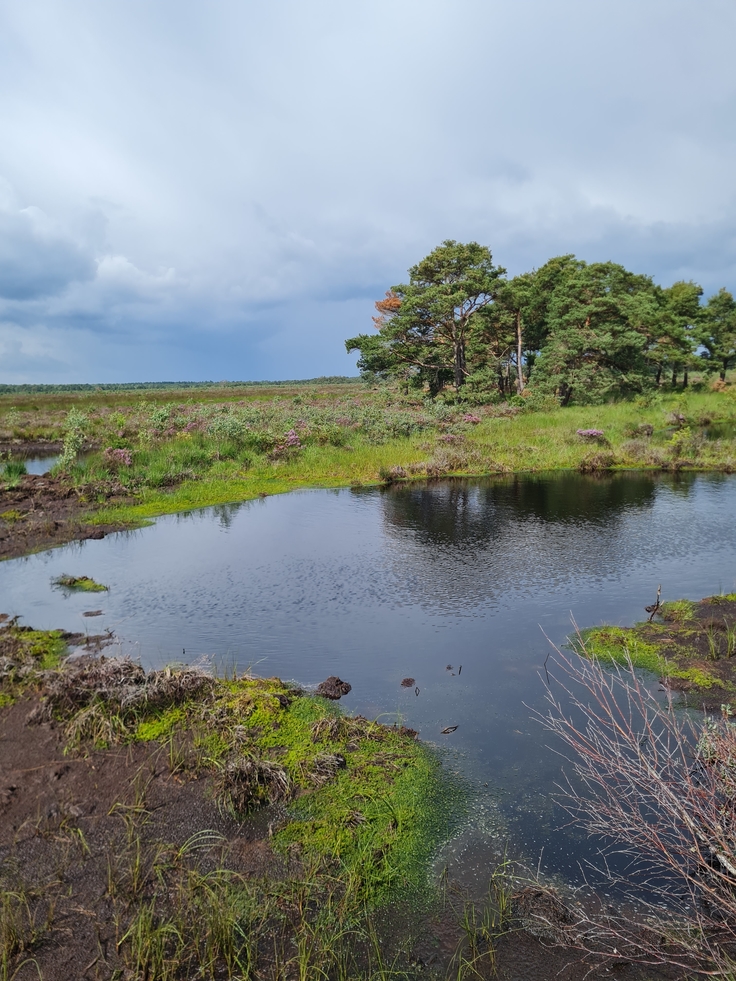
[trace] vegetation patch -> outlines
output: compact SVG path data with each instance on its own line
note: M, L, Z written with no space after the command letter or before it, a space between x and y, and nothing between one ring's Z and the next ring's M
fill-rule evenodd
M696 603L686 599L664 602L657 608L651 620L631 627L601 626L584 630L574 645L578 652L590 657L623 665L630 661L634 666L657 674L670 689L692 694L692 701L710 708L717 708L733 700L736 690L736 593L708 597Z
M53 580L53 584L59 587L71 590L89 592L97 592L108 591L109 587L99 583L87 576L81 576L77 577L64 574Z
M9 620L0 629L0 708L9 712L22 696L35 705L25 721L34 731L50 722L63 741L62 754L76 764L58 770L75 774L90 760L90 793L107 766L120 767L129 759L135 793L103 805L102 817L87 825L61 813L61 825L38 836L39 849L64 839L66 860L99 865L105 886L96 892L115 908L115 942L110 945L110 967L133 976L162 978L292 976L300 956L311 977L317 966L344 958L345 977L375 972L380 951L375 922L390 901L414 910L426 907L433 894L426 879L429 860L438 845L464 817L463 794L441 777L438 761L410 729L343 715L333 702L275 678L241 677L218 678L196 667L176 666L147 673L134 661L97 655L64 660L68 634L28 630ZM170 793L196 793L191 816L197 827L186 841L172 841L155 830L155 809L167 806L165 796L152 808L146 801L151 779L142 776L142 759L151 761L151 774L170 773ZM58 882L49 880L46 889L27 894L29 915L38 919L44 902L83 907L79 896L58 892ZM255 852L270 874L243 875L235 856ZM30 935L7 962L13 965L42 941ZM0 890L12 891L2 860L0 847ZM184 820L178 813L163 828L177 827ZM54 931L50 920L38 937Z

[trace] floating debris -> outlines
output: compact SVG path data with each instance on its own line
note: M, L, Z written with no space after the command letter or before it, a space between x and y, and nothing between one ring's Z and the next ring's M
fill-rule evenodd
M458 726L459 725L453 725L455 726L450 726L446 727L441 730L441 734L449 734L457 730Z
M95 617L103 615L103 610L93 610L91 611L86 611L82 613L82 616L87 617Z
M452 671L453 670L453 666L450 664L449 663L446 667L447 672L448 671Z
M405 677L401 682L401 687L408 688L412 688L415 684L415 679L410 677Z

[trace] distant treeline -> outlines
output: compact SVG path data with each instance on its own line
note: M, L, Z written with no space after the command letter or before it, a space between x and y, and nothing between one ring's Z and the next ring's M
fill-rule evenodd
M45 394L82 393L131 391L196 389L219 388L232 388L262 386L331 385L355 383L361 381L360 376L322 376L317 378L297 380L259 381L248 381L152 382L108 383L97 384L89 383L63 384L0 384L0 394Z
M527 384L535 394L562 402L597 402L643 392L664 383L688 385L688 373L697 370L724 378L736 361L736 301L724 288L702 303L703 290L696 282L680 281L667 288L659 287L650 276L634 273L614 262L588 263L569 254L553 258L539 268L509 279L504 268L494 265L490 249L477 243L462 244L449 239L409 271L409 282L392 286L376 304L375 332L347 339L346 348L360 353L358 366L365 378L395 378L408 388L427 389L432 397L450 384L456 392L486 400L526 395Z

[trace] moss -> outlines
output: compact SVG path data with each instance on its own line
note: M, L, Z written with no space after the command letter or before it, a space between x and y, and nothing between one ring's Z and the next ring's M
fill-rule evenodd
M108 591L109 587L99 583L87 576L74 577L65 574L53 580L54 585L67 589L88 592L97 592Z
M25 640L32 655L42 670L50 670L58 667L68 651L67 644L61 631L34 631L27 632Z
M699 668L695 667L683 669L677 669L670 666L667 671L668 677L681 679L689 682L697 688L707 689L717 685L731 689L732 685L724 684L722 680L707 672Z
M176 728L183 725L186 720L186 709L182 706L173 706L159 713L154 717L145 719L139 722L132 737L137 741L161 741L169 738Z
M285 822L272 839L274 848L346 883L361 902L381 903L398 889L420 889L425 883L427 863L436 845L463 813L459 790L450 791L441 777L438 760L408 732L360 718L344 717L338 707L322 698L298 692L280 680L245 677L238 680L219 680L209 703L178 706L137 719L132 737L138 740L166 740L174 733L190 733L198 766L222 775L239 760L263 760L272 771L286 774L291 798ZM253 807L268 802L268 790L258 786L258 792L245 796ZM232 796L223 796L224 805L232 810ZM333 761L325 770L324 760Z
M716 696L724 698L736 689L736 661L717 650L714 654L711 625L713 614L708 612L709 605L736 601L736 595L732 598L724 596L709 597L698 603L682 599L663 604L659 612L664 622L647 622L628 627L603 625L583 631L581 635L583 643L574 645L580 654L619 664L627 664L629 660L635 667L644 669L666 679L672 688L686 690L695 689L704 693L709 704L715 704ZM726 608L723 619L726 631L733 630L733 613Z
M456 794L451 808L450 796L441 792L437 761L426 748L395 736L395 743L390 737L380 753L365 744L348 755L345 767L334 780L320 789L299 798L290 810L290 822L275 837L275 847L285 852L296 846L306 859L319 858L331 866L335 875L348 881L359 881L361 898L371 902L382 902L398 890L422 888L427 863L438 842L463 813L462 799Z
M631 629L613 626L603 626L587 629L581 633L585 653L592 657L625 665L630 660L634 666L660 674L666 671L666 661L656 644L644 640Z
M1 513L0 514L0 518L6 522L10 523L14 523L23 519L24 515L16 509L11 509Z
M143 698L125 710L113 688L117 674L110 674L109 695L97 686L93 700L78 695L83 675L72 673L68 701L58 701L53 713L66 735L69 753L88 746L107 747L131 741L172 741L171 756L183 770L211 773L219 802L232 810L234 801L244 802L238 817L246 820L247 810L279 800L282 816L272 839L273 847L314 871L322 883L335 883L363 907L381 903L409 888L417 898L426 887L426 869L436 847L463 816L462 795L442 777L439 761L406 730L343 714L333 702L304 693L276 678L219 679L161 708ZM16 683L3 682L0 707L10 704L22 686L31 685L51 698L61 687L45 672L59 666L67 648L61 631L35 631L13 625L0 631L13 648L13 661L38 668ZM267 774L254 793L229 796L219 791L226 774ZM280 774L280 798L271 793L267 775ZM130 684L131 672L120 674L120 684Z

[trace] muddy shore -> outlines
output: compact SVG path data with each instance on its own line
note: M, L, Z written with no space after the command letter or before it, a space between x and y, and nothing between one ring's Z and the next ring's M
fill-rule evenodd
M28 475L22 476L15 487L0 487L0 560L18 557L74 541L103 538L106 534L125 529L126 524L92 524L89 519L92 504L65 481L46 475ZM129 503L129 498L120 493L107 499L105 504Z

